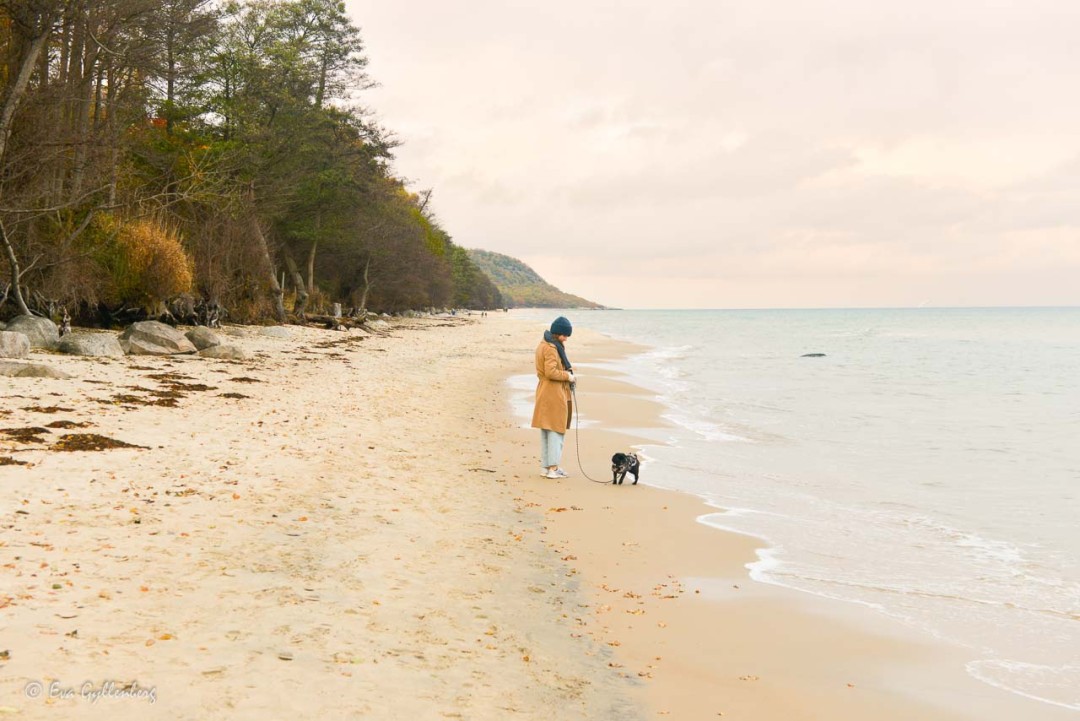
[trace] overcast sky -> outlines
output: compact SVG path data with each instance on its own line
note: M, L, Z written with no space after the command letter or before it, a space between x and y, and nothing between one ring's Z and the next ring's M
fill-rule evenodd
M417 189L433 188L434 210L457 244L515 255L559 288L605 304L626 308L1039 305L1080 305L1080 3L1076 0L575 0L345 0L366 41L370 73L380 86L362 99L404 143L396 152L395 169Z

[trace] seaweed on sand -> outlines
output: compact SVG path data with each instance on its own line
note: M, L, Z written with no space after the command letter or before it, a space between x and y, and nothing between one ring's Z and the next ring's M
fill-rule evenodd
M82 433L78 434L66 434L49 448L54 451L99 451L118 448L136 448L143 449L147 447L127 443L96 434L90 433Z
M37 443L45 441L41 436L50 433L48 429L40 427L24 427L22 428L14 428L0 429L0 433L6 436L15 442L24 443Z
M88 422L78 422L67 420L59 420L47 424L47 428L60 429L83 428L93 425Z

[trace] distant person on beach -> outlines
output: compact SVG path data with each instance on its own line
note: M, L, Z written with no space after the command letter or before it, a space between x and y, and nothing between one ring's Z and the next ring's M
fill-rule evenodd
M538 379L532 426L541 430L541 460L543 477L553 479L564 478L569 475L559 466L563 449L566 430L570 426L572 414L572 384L576 381L564 345L572 332L572 325L568 319L560 316L552 324L535 351L535 366Z

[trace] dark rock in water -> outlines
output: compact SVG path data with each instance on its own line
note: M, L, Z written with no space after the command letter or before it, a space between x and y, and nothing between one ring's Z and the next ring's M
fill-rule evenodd
M811 358L824 357L827 355L823 353L808 353L803 355L800 357L807 358Z

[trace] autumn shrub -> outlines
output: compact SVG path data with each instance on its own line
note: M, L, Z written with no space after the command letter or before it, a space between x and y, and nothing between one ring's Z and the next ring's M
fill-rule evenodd
M119 219L109 216L103 216L94 223L97 239L97 258L106 271L109 281L106 297L110 303L124 305L134 304L152 310L161 302L192 289L193 281L193 268L191 260L184 251L179 233L174 229L154 219Z

